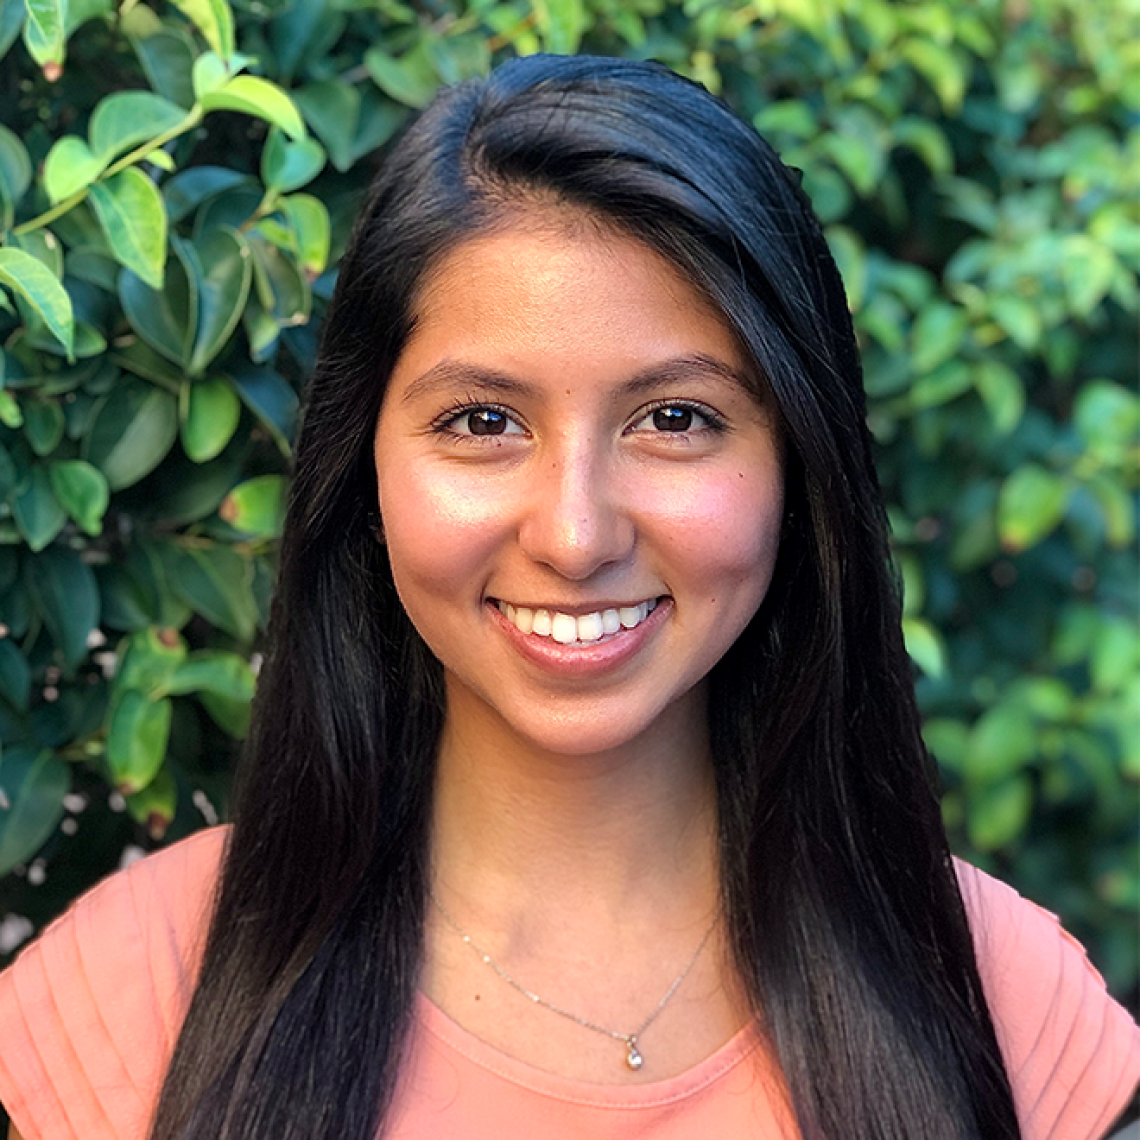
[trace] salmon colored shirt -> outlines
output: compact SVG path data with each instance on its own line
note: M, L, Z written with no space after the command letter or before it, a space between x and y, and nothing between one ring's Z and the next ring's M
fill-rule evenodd
M144 1140L162 1077L193 987L226 831L205 831L129 867L98 886L51 926L0 978L0 1097L25 1140ZM794 1140L796 1132L780 1109L780 1077L755 1032L745 1029L709 1058L681 1076L634 1087L605 1086L558 1078L507 1056L471 1035L423 997L385 1140L728 1140ZM1140 1030L1111 998L1079 945L1062 931L1055 918L969 865L958 868L985 986L1015 1094L1025 1140L1098 1140L1124 1107L1140 1075Z

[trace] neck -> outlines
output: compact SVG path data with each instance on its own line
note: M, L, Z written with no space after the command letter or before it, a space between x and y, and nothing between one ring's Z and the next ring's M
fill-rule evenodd
M468 694L452 693L439 758L433 824L433 861L437 889L464 907L466 914L500 929L525 914L531 927L548 915L560 926L571 913L588 922L628 922L632 912L649 914L664 904L677 918L679 910L697 921L717 908L717 879L715 797L701 692L667 712L645 734L617 749L586 756L550 753L520 739L484 704Z

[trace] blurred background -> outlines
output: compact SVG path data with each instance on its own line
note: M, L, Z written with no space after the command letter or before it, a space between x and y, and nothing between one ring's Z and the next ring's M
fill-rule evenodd
M439 0L0 0L0 964L83 889L133 856L226 817L228 777L248 722L298 404L348 228L386 140L435 91L516 54L588 52L658 60L716 91L800 170L844 275L864 357L870 414L906 593L906 631L931 748L945 773L945 818L956 850L1064 918L1122 1000L1137 1001L1140 652L1136 531L1140 466L1137 311L1140 230L1140 5L1136 0Z

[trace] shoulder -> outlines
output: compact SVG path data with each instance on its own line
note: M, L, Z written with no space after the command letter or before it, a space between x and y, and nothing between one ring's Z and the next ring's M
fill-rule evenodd
M957 862L956 868L977 953L980 974L1017 1103L1025 1140L1097 1140L1124 1108L1140 1077L1140 1032L1128 1013L1108 995L1104 982L1079 943L1062 928L1057 918L1007 886L966 863Z
M194 987L228 829L212 828L136 862L99 884L45 930L0 977L0 1098L26 1140L82 1138L124 1140L145 1135L150 1109Z

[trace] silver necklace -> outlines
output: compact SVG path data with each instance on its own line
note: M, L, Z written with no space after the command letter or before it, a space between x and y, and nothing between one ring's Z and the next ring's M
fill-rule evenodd
M638 1039L658 1017L693 968L717 924L721 915L718 911L687 964L646 1019L630 1034L602 1026L546 1000L520 983L488 955L473 939L443 905L433 892L429 892L432 901L446 921L462 939L499 977L532 1002L581 1026L619 1041L626 1046L625 1064L633 1071L641 1069L645 1061L638 1045Z

